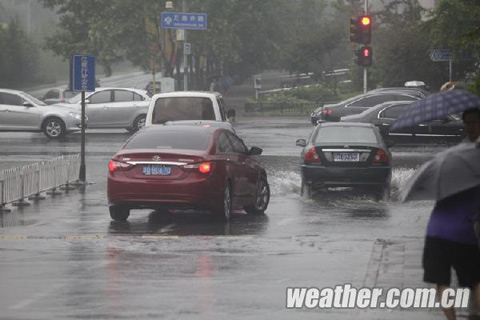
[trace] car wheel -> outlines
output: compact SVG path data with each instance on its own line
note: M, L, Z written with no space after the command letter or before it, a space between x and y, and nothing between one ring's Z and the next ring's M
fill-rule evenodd
M245 206L244 209L248 214L255 214L257 215L264 214L268 206L270 198L270 192L269 185L265 177L261 177L258 184L255 199L255 205Z
M312 197L312 186L309 184L303 179L302 178L301 187L301 196L307 198L307 199Z
M139 115L134 121L132 127L132 132L135 132L139 130L145 126L146 122L146 115Z
M51 139L58 139L64 137L66 133L66 128L64 123L61 119L54 117L45 120L42 125L42 130L47 137Z
M231 216L232 209L231 188L229 183L227 181L225 188L223 196L223 202L221 208L220 208L216 211L216 215L220 218L225 219L226 221L230 220Z
M109 206L110 215L112 219L119 222L123 222L127 221L128 218L130 213L130 208L123 206L119 205Z

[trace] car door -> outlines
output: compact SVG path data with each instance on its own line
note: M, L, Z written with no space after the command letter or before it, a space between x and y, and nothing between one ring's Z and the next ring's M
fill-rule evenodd
M440 143L457 142L461 140L464 135L464 127L463 122L450 117L445 117L445 118L433 120L426 123L425 122L423 138L425 142L436 143Z
M41 127L39 126L40 112L39 107L28 101L15 93L0 92L0 127L5 130L37 130ZM24 105L25 101L29 105Z
M342 116L351 115L360 113L369 108L382 103L389 101L395 100L394 96L387 94L380 95L372 95L363 97L348 104L346 106Z
M232 185L232 192L233 202L238 206L238 202L242 202L241 178L242 172L242 165L238 154L234 152L234 149L231 141L227 135L227 131L221 130L217 136L216 147L216 157L217 161L221 161L224 163L227 176L231 177Z
M412 128L403 128L392 131L390 129L391 125L395 122L399 115L404 111L408 104L395 104L388 106L378 112L377 118L373 122L379 129L381 134L387 142L392 142L398 144L411 143L413 140L413 135Z
M109 109L112 99L112 90L103 90L92 94L87 97L88 103L86 106L86 114L88 118L88 128L103 128L111 126L112 122L110 118L111 114L110 115Z
M233 146L234 152L238 155L240 172L239 181L242 194L242 200L247 203L251 203L255 199L256 191L257 178L258 174L257 175L256 161L248 155L248 149L240 138L231 132L226 132Z
M114 126L118 126L123 127L131 125L133 121L133 117L139 107L139 101L135 101L134 96L136 93L126 90L113 90L113 101L110 105L108 110L111 116L111 124Z

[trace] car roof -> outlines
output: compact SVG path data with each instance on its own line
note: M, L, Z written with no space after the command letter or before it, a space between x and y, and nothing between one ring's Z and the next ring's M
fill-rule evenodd
M173 92L163 93L159 93L153 96L152 98L159 98L178 97L203 97L212 98L221 97L221 94L217 92L203 91L175 91Z
M135 92L143 94L147 94L145 93L148 91L141 89L126 87L99 87L95 89L95 92L98 92L108 90L126 90Z
M201 133L213 134L212 133L218 130L222 130L222 129L226 130L228 129L205 125L199 126L201 125L154 125L150 126L147 126L141 129L137 134L147 133L154 132L176 132L180 133L184 132Z
M370 128L374 127L374 125L370 123L349 122L327 122L325 123L321 123L320 122L319 127L362 127L370 127Z
M232 127L231 123L222 121L210 120L177 120L175 121L168 121L163 125L176 125L174 126L183 125L188 125L203 126L207 127L208 126L227 129L231 131L233 127Z

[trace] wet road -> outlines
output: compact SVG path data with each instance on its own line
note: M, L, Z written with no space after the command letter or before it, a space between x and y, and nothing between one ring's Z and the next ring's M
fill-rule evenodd
M130 135L122 130L92 130L87 133L87 180L91 183L84 192L77 190L34 203L28 207L0 215L0 319L316 319L350 319L354 316L361 319L435 319L439 314L430 310L289 310L285 308L287 287L329 287L350 282L354 286L388 286L390 279L375 258L380 246L384 252L399 253L392 249L402 246L404 255L411 244L421 243L432 202L400 203L396 199L398 189L413 172L414 168L432 156L439 147L393 149L394 163L391 201L377 203L365 195L336 190L324 196L309 200L300 197L299 148L294 146L296 138L306 138L312 128L306 118L243 118L237 125L237 132L249 146L255 145L265 149L261 158L268 172L272 195L267 214L263 216L250 216L238 211L230 223L213 221L209 215L196 212L179 212L173 216L160 215L152 211L133 210L127 224L115 223L110 220L106 197L107 161ZM68 135L65 141L50 141L40 133L0 133L0 169L25 164L59 155L79 152L79 134ZM390 282L393 286L421 286L420 262L415 257L410 269L402 269L401 275Z

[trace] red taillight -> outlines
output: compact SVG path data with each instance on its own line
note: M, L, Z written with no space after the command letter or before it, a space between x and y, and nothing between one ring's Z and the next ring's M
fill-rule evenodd
M111 159L108 165L109 172L120 171L121 171L127 170L132 167L132 165L127 163L116 161Z
M321 162L321 160L317 152L315 147L312 147L305 153L304 158L306 162Z
M204 174L209 173L211 170L211 163L207 162L205 163L203 163L199 165L199 171Z
M60 102L63 103L65 102L65 99L61 98L63 99L60 99Z
M197 171L203 174L207 174L211 172L213 168L213 163L209 162L202 162L204 163L192 164L184 165L183 168L188 170L189 171L193 171L193 172Z
M328 115L332 113L332 110L328 109L324 110L320 110L319 113L320 114L326 114Z
M389 162L389 158L385 151L382 149L378 149L373 159L373 162L376 163L387 163Z

